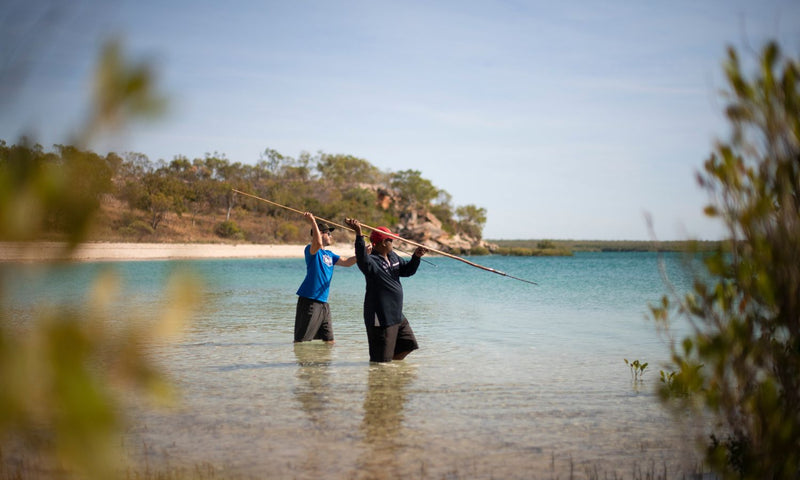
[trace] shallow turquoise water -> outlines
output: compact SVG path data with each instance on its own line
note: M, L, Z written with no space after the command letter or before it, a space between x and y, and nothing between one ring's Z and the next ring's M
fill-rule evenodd
M66 265L45 273L38 265L2 265L8 301L17 322L24 322L31 306L46 301L67 306L80 303L98 272L111 268L121 277L125 293L118 308L154 314L169 274L188 267L202 279L205 288L196 318L179 341L151 346L151 351L182 390L182 402L177 409L138 412L128 435L130 445L144 445L148 463L189 464L209 462L227 471L274 478L377 478L402 475L420 478L513 478L568 477L572 467L577 474L589 469L629 476L635 467L678 470L694 458L687 452L686 432L677 428L652 394L661 363L669 357L666 343L647 316L648 303L656 303L667 290L658 269L658 255L649 253L581 253L569 258L474 257L472 261L540 284L536 287L441 257L426 257L437 266L423 263L416 275L404 280L405 311L422 347L405 361L386 366L370 365L361 314L364 280L357 267L336 269L330 298L337 344L331 347L320 342L292 345L295 293L305 271L302 259L95 263ZM676 254L665 257L669 277L680 291L690 283ZM650 362L643 386L634 386L623 358Z

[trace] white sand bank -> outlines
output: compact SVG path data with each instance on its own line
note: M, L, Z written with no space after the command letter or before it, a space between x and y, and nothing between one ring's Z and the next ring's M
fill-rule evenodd
M124 261L178 259L243 258L302 258L304 245L266 245L244 244L235 245L219 244L154 243L115 243L93 242L80 245L67 259L75 261ZM33 243L0 243L0 262L33 262L53 260L63 258L64 252L64 244L56 242L37 242ZM327 247L338 254L348 256L353 254L353 246L349 244L338 244Z

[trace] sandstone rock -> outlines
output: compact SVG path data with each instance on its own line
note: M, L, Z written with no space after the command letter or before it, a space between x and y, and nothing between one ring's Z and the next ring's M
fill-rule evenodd
M397 192L378 185L361 184L360 187L374 192L376 196L376 205L383 210L387 210L393 207L399 211L398 218L399 222L394 228L400 236L434 249L449 253L459 254L477 248L494 251L498 246L462 233L452 235L443 229L443 222L429 211L422 209L404 208Z

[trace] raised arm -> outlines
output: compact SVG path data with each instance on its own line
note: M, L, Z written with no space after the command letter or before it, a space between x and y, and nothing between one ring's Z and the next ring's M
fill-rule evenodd
M311 212L305 212L303 215L308 221L310 223L312 230L312 238L310 246L309 253L312 255L316 254L323 246L322 236L314 216Z
M354 230L355 236L355 249L356 257L362 256L366 253L364 244L363 239L362 228L359 221L355 219L351 218L346 218L345 221L346 225ZM359 254L359 249L361 250L361 254ZM362 238L361 242L358 241Z
M358 220L350 218L346 218L345 221L346 225L353 229L355 236L355 243L354 243L356 262L358 265L360 270L365 274L369 272L369 264L367 257L369 253L364 241L361 226Z
M360 222L356 219L350 218L346 218L345 221L346 225L353 229L353 230L356 234L357 238L359 236L363 236L362 232L362 228Z

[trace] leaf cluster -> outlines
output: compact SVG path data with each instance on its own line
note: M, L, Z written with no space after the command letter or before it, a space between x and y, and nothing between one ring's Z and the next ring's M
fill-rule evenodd
M121 473L119 433L125 425L124 404L133 400L131 393L168 393L169 387L159 368L149 357L144 345L179 329L188 316L199 287L191 277L175 276L167 287L165 307L157 315L138 316L133 312L120 312L118 306L122 285L112 271L98 276L83 301L75 305L54 305L45 297L29 308L11 307L6 282L16 281L18 265L1 265L0 274L0 457L21 450L37 460L37 467L60 478L117 478ZM116 154L101 156L76 146L56 145L53 152L46 152L38 145L24 139L12 146L0 140L0 241L13 241L23 248L36 248L32 242L57 231L66 239L64 258L85 239L98 211L103 196L116 193L115 174L129 166ZM129 121L150 111L155 96L147 69L126 59L115 43L104 49L98 68L98 82L90 121L77 138L82 141L124 126ZM45 275L54 272L58 264L39 265Z
M704 269L698 273L692 291L679 298L664 298L661 305L652 308L653 318L667 327L674 316L686 319L694 332L672 347L675 375L666 378L664 384L673 391L686 392L676 403L710 415L717 429L707 450L707 461L726 478L798 478L800 474L800 246L800 95L797 60L783 58L776 43L765 46L752 79L746 76L736 50L729 49L725 70L728 82L726 114L732 127L729 141L719 143L698 176L699 184L707 190L711 200L704 212L725 224L731 242L704 256Z
M631 375L631 379L635 386L643 382L643 376L649 364L646 362L642 362L638 359L631 361L624 359L625 364L629 366Z

